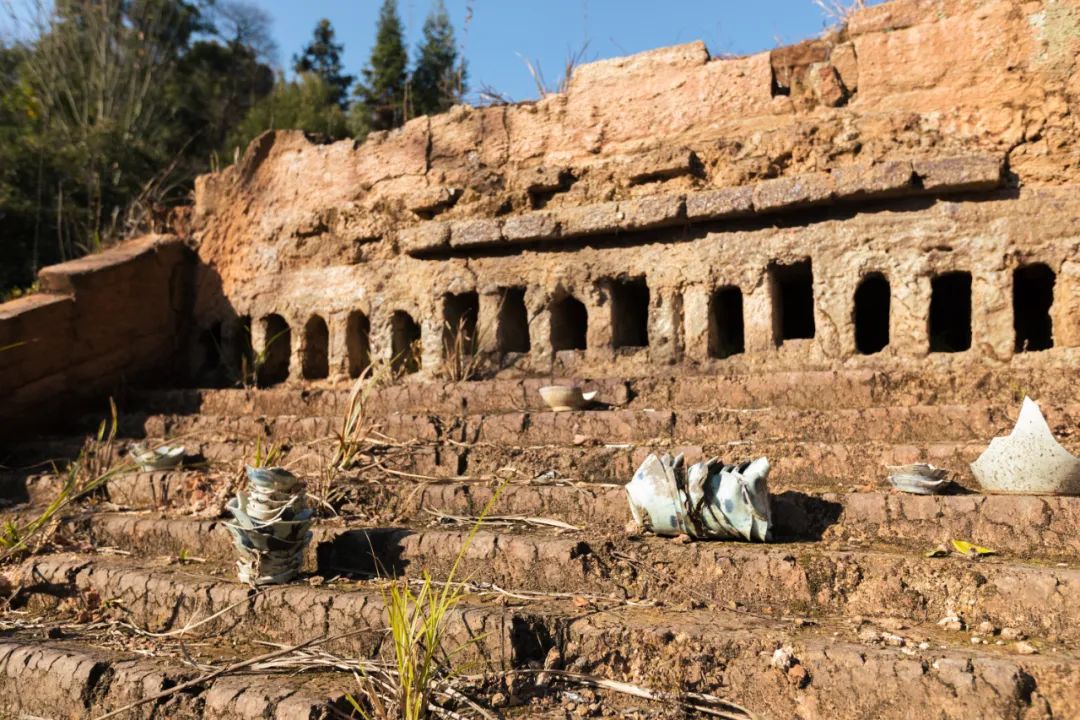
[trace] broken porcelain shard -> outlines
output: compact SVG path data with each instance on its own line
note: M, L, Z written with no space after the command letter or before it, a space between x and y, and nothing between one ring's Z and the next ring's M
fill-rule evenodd
M583 392L579 387L556 385L540 387L539 392L542 398L552 411L561 412L584 409L590 405L597 395L597 391Z
M235 522L224 524L233 537L240 559L237 563L239 579L243 582L258 585L286 583L296 577L302 564L305 549L312 537L310 527L313 521L313 511L308 507L303 485L294 475L281 468L256 468L248 466L246 472L249 483L248 492L241 491L226 505Z
M185 448L181 446L164 446L151 450L142 444L132 444L129 453L136 465L144 472L160 471L173 469L180 465L184 457Z
M732 538L763 542L771 539L771 513L767 481L770 465L765 457L735 465L728 465L716 458L694 465L684 471L685 460L682 454L676 456L651 454L646 458L626 487L634 520L642 530L669 536L684 534L697 539Z
M900 491L912 494L928 495L937 494L943 491L951 483L946 477L948 470L923 463L886 467L889 472L888 479L893 486Z
M970 467L983 490L993 493L1080 495L1080 461L1059 444L1036 403L1025 396L1016 426L1008 436L993 438L988 447Z

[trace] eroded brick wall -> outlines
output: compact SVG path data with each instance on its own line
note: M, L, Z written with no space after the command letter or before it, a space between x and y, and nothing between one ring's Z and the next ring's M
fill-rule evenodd
M277 347L273 379L298 381L351 376L371 357L391 358L418 341L420 378L439 374L447 325L467 310L505 373L650 374L671 366L722 372L765 366L778 369L846 365L1073 362L1078 344L1076 264L1080 239L1080 80L1080 0L895 0L855 14L848 27L799 45L741 58L712 58L700 42L581 66L565 93L518 105L455 109L355 143L312 144L299 133L270 133L256 140L236 166L198 180L193 225L204 277L195 314L204 331L223 338L236 358L249 343L256 353L288 327L287 345Z
M64 420L55 413L78 413L83 402L114 390L121 381L144 379L152 370L164 374L156 380L169 383L189 315L194 254L179 239L171 236L146 236L101 253L43 269L39 275L41 292L0 305L0 347L9 347L0 353L0 437L13 435L43 420L54 426Z

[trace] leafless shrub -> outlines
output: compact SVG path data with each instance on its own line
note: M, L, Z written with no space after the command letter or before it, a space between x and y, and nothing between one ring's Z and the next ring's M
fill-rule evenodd
M827 20L836 25L842 26L846 25L854 13L866 7L866 0L812 0L813 4L817 6Z
M553 87L548 84L539 61L532 61L519 54L533 80L540 98L553 94L563 93L567 90L575 69L583 62L588 46L588 42L584 42L578 50L569 52L564 63L563 73L557 84Z

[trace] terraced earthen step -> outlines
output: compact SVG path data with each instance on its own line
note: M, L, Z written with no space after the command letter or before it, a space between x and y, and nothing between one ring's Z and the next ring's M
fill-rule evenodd
M773 614L818 613L902 617L912 621L933 622L956 610L972 623L987 620L1001 626L1020 627L1028 633L1074 641L1080 638L1074 619L1080 611L1080 569L1006 559L924 558L919 544L880 549L843 549L807 543L756 545L733 542L705 542L685 546L665 537L634 540L613 536L533 530L526 532L479 531L463 557L462 576L502 587L557 592L573 587L575 591L704 601L722 606L734 604ZM420 568L447 575L468 535L468 530L388 528L333 529L323 525L317 528L308 566L323 575L348 574L397 576L413 574ZM184 552L222 561L232 559L231 539L220 523L114 516L91 518L90 535L98 545L113 545L143 555Z
M795 707L806 718L909 718L913 709L934 707L934 717L1068 717L1077 710L1080 666L1071 654L1046 647L1040 656L1026 656L1007 645L972 645L963 633L945 633L935 627L854 620L776 620L733 611L637 607L584 594L573 599L539 598L518 608L491 603L468 609L478 627L497 628L507 615L530 617L529 633L544 640L530 652L484 658L485 666L527 671L514 682L518 702L527 701L540 664L671 690L707 690L749 707L763 717L787 717ZM195 605L205 614L227 607L235 592L248 593L247 588L216 578L209 587L190 572L151 570L97 558L36 560L52 593L91 588L117 600L116 608L128 621L165 629L191 621ZM334 627L348 622L335 608L343 608L357 591L295 585L273 588L256 597L227 629L232 634L246 631L273 637L300 636L319 625ZM775 649L784 647L792 654L797 670L776 669L771 662ZM192 637L224 632L216 622L192 631ZM499 646L483 639L471 646L487 651ZM259 684L237 696L258 699ZM467 641L467 635L446 640L447 644ZM292 684L283 682L278 688L283 694Z
M85 642L11 638L0 642L0 715L13 718L94 718L198 677L198 672L179 663L121 651L99 648ZM280 720L319 720L332 717L331 706L345 712L348 706L344 696L350 689L347 675L320 673L292 676L248 671L242 674L225 676L127 712L118 717L235 720L260 720L269 716Z
M460 442L526 445L571 443L582 438L610 443L640 442L662 437L694 444L734 441L781 441L857 442L872 441L906 442L983 441L1010 431L1016 420L1012 407L938 405L934 406L880 407L860 409L804 410L789 408L733 409L708 411L616 410L609 411L504 413L493 415L417 415L393 413L369 418L379 433L402 442L452 440ZM332 438L342 429L342 416L240 416L203 414L199 415L127 415L120 424L125 437L210 437L267 438L277 441L301 442ZM1049 406L1042 408L1051 426L1059 429L1067 443L1080 421L1080 405Z
M620 608L592 614L570 624L565 633L565 649L570 668L603 676L616 672L630 682L718 692L769 718L874 718L902 720L914 718L1054 718L1080 712L1080 668L1071 652L1025 657L997 645L974 647L931 628L890 623L891 631L871 622L799 622L783 624L710 610L682 611L630 608ZM769 663L778 647L790 650L798 665L784 673Z
M185 565L157 556L135 560L64 553L35 558L24 567L24 576L37 581L28 591L36 608L46 611L67 593L92 591L123 608L124 618L142 628L160 633L194 624L222 612L221 616L199 625L201 633L241 635L292 645L320 635L345 636L325 645L327 649L353 656L371 656L390 651L384 640L386 626L386 601L378 587L358 587L350 581L336 586L314 586L301 582L254 591L235 580L235 565L214 563ZM527 612L509 612L495 605L465 604L453 609L447 622L447 643L466 649L458 655L461 663L480 663L494 671L542 658L551 644L537 618Z
M775 493L786 490L825 491L886 487L886 466L925 461L949 470L954 481L974 489L969 466L986 448L986 443L902 443L733 442L728 444L683 445L667 439L646 443L519 446L487 444L471 445L444 445L430 443L397 448L377 458L381 469L364 460L364 477L391 480L403 477L420 480L489 479L502 475L526 480L542 476L588 482L625 484L649 453L683 452L689 464L715 456L731 461L767 456L771 462L770 487ZM181 440L188 453L208 461L216 473L236 473L254 457L255 441L238 439L202 441L191 437ZM309 444L283 444L279 463L309 481L325 476L335 448L328 442ZM50 474L22 473L8 480L7 497L20 501L47 502L55 493L56 482Z
M376 389L368 395L367 406L378 415L392 412L441 414L518 412L546 410L537 390L547 384L574 384L599 391L598 400L635 409L664 407L704 411L728 408L790 407L804 409L823 409L945 404L963 405L992 400L995 407L1018 406L1025 393L1047 404L1080 403L1080 394L1063 368L995 368L975 365L952 370L923 367L917 372L894 369L862 369L778 371L736 371L722 375L687 375L629 378L533 378L518 380L485 380L460 383L402 383ZM322 388L308 386L253 389L137 390L130 395L125 407L152 413L199 413L229 415L343 415L350 392L350 382Z
M890 492L810 494L790 490L771 496L775 538L790 541L822 540L861 543L899 543L909 547L930 548L949 539L972 539L997 551L1023 558L1073 562L1080 551L1080 497L1058 497L982 495L921 496ZM165 517L159 513L173 502L182 513L189 505L191 497L169 487L185 486L192 474L155 473L120 476L108 484L110 498L129 507L151 509L152 513L91 513L77 519L102 538L114 537L120 546L137 542L142 536L163 543L173 534L191 547L197 535L180 527L197 527L189 517ZM623 486L510 484L504 488L491 514L553 519L597 533L618 533L631 518ZM493 484L469 482L422 484L400 482L387 485L373 483L363 486L381 516L419 524L434 522L433 513L462 516L477 516L493 496ZM341 531L342 520L322 520L315 528L329 537ZM170 525L179 529L162 533L159 529Z

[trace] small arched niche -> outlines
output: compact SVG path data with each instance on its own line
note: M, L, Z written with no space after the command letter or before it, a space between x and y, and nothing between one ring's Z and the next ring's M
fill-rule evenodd
M366 314L360 311L353 311L348 316L346 328L346 340L349 368L349 374L351 378L359 378L371 365L370 336L370 321Z
M861 281L855 292L853 318L856 349L858 353L867 355L878 353L888 346L890 339L891 288L889 282L882 273L874 272L866 275Z
M392 354L391 365L394 374L409 374L418 372L421 367L421 329L419 325L407 312L398 310L394 312L391 318L391 350Z
M262 318L262 326L264 339L261 355L256 357L258 384L263 387L275 385L288 379L291 350L291 332L288 324L282 316L276 314L272 314Z
M496 335L497 348L500 352L528 353L531 348L529 329L528 314L525 302L525 287L511 287L503 289L498 314L498 323Z
M1054 345L1052 320L1050 311L1053 304L1056 275L1048 265L1041 263L1036 263L1016 268L1013 277L1013 303L1015 338L1015 351L1019 353L1051 349Z
M971 318L972 308L972 277L969 271L953 271L934 276L931 281L931 296L928 331L930 344L929 349L931 353L952 353L970 350L972 338Z
M583 350L587 349L588 313L584 304L572 296L568 295L554 301L550 306L551 334L551 346L554 351L573 350Z
M319 315L313 315L304 326L304 344L302 360L302 373L304 378L310 380L327 378L329 371L328 353L329 347L329 334L326 322Z
M743 305L743 297L741 289L735 286L725 286L714 291L710 299L709 307L708 340L708 353L710 357L721 359L744 353L745 347Z

